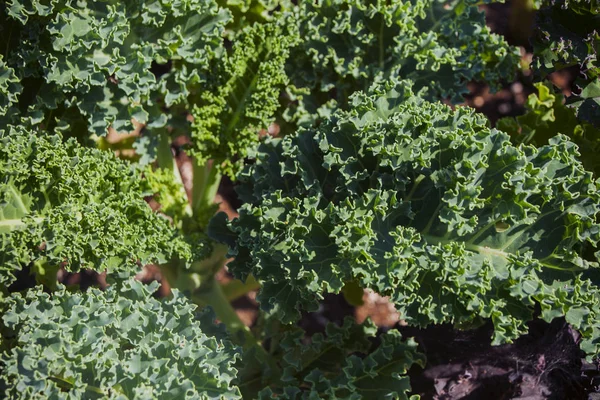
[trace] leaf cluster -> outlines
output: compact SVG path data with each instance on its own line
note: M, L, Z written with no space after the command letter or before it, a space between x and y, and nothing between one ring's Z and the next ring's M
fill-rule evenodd
M74 272L87 268L102 271L136 273L140 265L164 262L170 258L192 261L192 247L182 239L165 218L153 212L143 198L152 194L147 181L142 180L141 173L136 167L118 159L111 153L82 147L73 139L64 141L60 135L38 135L20 126L8 126L0 135L0 239L2 243L0 250L1 284L6 285L14 283L16 271L33 264L35 273L42 282L47 275L49 282L56 280L56 273L59 268Z
M160 301L152 297L158 286L156 282L150 286L131 280L105 290L91 289L86 292L70 292L62 286L50 295L38 288L28 291L25 295L15 294L3 303L2 328L7 332L4 336L10 340L10 349L0 356L0 388L5 398L18 399L44 398L61 399L157 399L171 398L204 399L240 399L239 390L230 383L237 376L233 364L240 353L227 338L224 328L215 326L212 313L204 311L198 315L193 310L197 307L189 303L183 294L176 291L170 300Z
M463 329L493 320L493 344L510 342L525 332L537 306L546 322L561 316L582 334L581 348L590 356L599 353L600 324L598 258L600 195L597 116L598 80L598 1L542 1L533 64L539 77L575 64L584 72L581 93L565 100L541 83L528 101L528 114L490 126L486 118L465 107L449 107L438 100L459 104L469 81L485 81L493 90L515 73L519 53L488 28L476 1L398 0L329 0L290 2L286 0L10 0L0 4L0 34L6 41L0 51L0 351L0 391L7 398L114 398L411 399L407 369L426 363L414 340L404 340L396 330L381 332L371 323L357 324L350 319L311 336L292 325L305 312L316 311L325 293L369 289L390 298L406 322L419 326L449 322ZM264 311L252 331L240 322L214 275L225 263L225 246L207 239L206 224L216 208L213 202L222 174L239 179L240 216L231 222L222 213L211 220L207 233L230 248L230 269L239 280L262 284L258 298ZM57 284L58 271L77 272L87 268L108 273L112 283L106 290L80 291ZM146 285L130 279L144 264L157 263L174 296L157 301L157 283ZM182 180L180 150L192 161L192 189ZM137 127L141 133L114 144L104 138L110 130L127 133ZM29 272L41 286L20 291L14 282ZM210 311L197 312L191 302L212 306L227 328L215 325ZM281 136L257 141L275 119L280 123ZM115 148L136 150L128 163L110 153Z
M267 129L279 105L278 98L280 89L288 83L288 78L284 67L292 45L300 40L294 29L293 20L286 18L282 27L274 23L254 25L240 32L230 54L225 54L222 58L214 59L203 88L192 101L192 139L191 153L201 165L206 163L211 159L225 173L233 177L242 167L245 150L257 142L259 129Z
M506 117L497 122L497 128L510 134L514 142L519 143L532 144L538 146L547 144L553 137L559 134L564 134L577 145L581 154L580 159L587 170L594 172L596 177L600 176L600 160L598 156L600 149L600 129L587 122L578 119L575 109L565 104L565 100L562 94L552 93L552 88L550 84L540 82L535 85L538 92L530 95L526 103L527 109L526 114L514 118Z
M162 64L175 60L200 67L208 65L209 58L221 45L221 34L230 13L217 7L216 2L201 0L167 1L77 1L71 0L31 1L11 0L0 5L0 33L6 40L0 64L2 80L0 98L4 122L27 123L31 126L56 127L74 136L79 135L86 137L90 131L102 137L110 126L118 131L133 131L132 118L141 123L160 123L162 113L153 92L164 83L152 71L153 64Z
M239 218L230 223L230 232L214 229L213 235L230 244L235 261L229 267L240 280L251 274L264 284L259 296L262 307L275 313L285 322L297 321L301 310L315 311L325 292L339 293L346 282L353 281L391 299L405 321L418 326L447 322L467 328L489 317L495 325L493 344L511 341L526 331L526 322L532 319L535 303L539 304L546 321L562 315L583 333L583 348L590 354L597 352L598 289L594 283L598 266L595 256L588 260L582 255L599 241L600 183L579 163L577 147L563 136L552 137L545 146L513 146L507 133L489 128L485 118L466 108L453 109L413 95L410 82L393 82L373 88L371 95L360 93L352 97L349 111L339 111L319 127L300 130L296 136L266 141L255 155L256 161L240 174L239 194L244 201Z
M245 354L239 369L239 377L248 383L240 386L244 398L275 399L309 399L318 398L361 399L365 398L382 399L392 398L409 400L410 384L407 372L413 366L425 367L425 356L417 351L417 345L412 339L403 340L396 329L377 335L377 328L370 320L358 325L348 316L340 327L332 323L327 325L324 333L317 333L308 338L301 329L294 327L282 327L279 322L273 324L274 315L267 319L266 333L274 333L268 338L271 344L269 350L278 360L282 373L277 383L264 387L266 381L264 371L257 370L252 360L252 354Z
M493 90L504 80L511 79L518 65L519 53L485 25L484 15L469 1L446 3L434 0L396 1L323 0L315 2L302 2L296 10L300 35L303 39L292 51L286 67L292 83L286 90L288 100L282 119L301 125L311 124L329 115L338 107L344 108L348 106L351 94L359 90L366 91L373 82L392 78L409 79L414 82L415 90L426 89L428 99L450 99L453 103L462 102L462 95L466 93L466 83L473 81L486 81Z

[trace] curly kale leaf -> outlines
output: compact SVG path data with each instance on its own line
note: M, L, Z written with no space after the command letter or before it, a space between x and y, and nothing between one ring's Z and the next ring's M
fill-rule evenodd
M289 102L283 118L301 125L312 124L318 117L325 118L337 107L346 107L351 94L358 90L367 90L374 80L393 77L413 80L416 90L427 89L429 99L449 98L454 102L461 102L466 89L466 83L473 80L486 81L494 90L501 79L512 79L519 59L518 51L508 45L500 36L493 34L485 24L484 16L471 1L457 1L453 6L436 0L401 1L324 0L315 2L303 2L297 11L302 42L293 49L286 67L292 85L288 90Z
M9 126L4 132L0 131L0 259L0 283L7 285L14 281L14 272L33 262L41 275L48 269L55 270L62 265L67 271L77 271L83 268L134 273L140 264L155 262L161 263L174 257L184 260L191 259L190 246L180 239L167 220L151 210L143 196L153 195L147 182L141 179L141 173L128 164L117 159L112 153L82 147L72 139L63 143L61 136L37 135L21 127Z
M289 0L217 0L218 5L227 9L232 13L232 18L226 27L226 36L232 41L235 37L247 27L251 26L256 23L264 23L272 21L276 10L286 10L292 7L292 2Z
M513 140L518 143L532 144L538 146L547 144L555 135L562 134L568 136L571 141L578 145L582 163L587 170L593 171L596 177L600 176L600 129L578 119L574 109L565 105L563 95L552 93L551 87L547 84L537 82L536 87L539 93L530 95L527 101L527 114L515 118L507 117L498 121L497 128L510 134Z
M215 65L208 74L206 85L193 101L192 145L191 152L201 166L211 159L225 173L234 176L241 168L247 148L258 141L258 134L261 129L267 129L274 116L279 103L278 99L279 93L287 82L284 66L289 54L289 47L299 40L290 22L290 28L283 28L274 24L256 24L239 35L231 54L214 60Z
M6 114L10 108L15 106L18 101L18 95L22 89L14 69L9 67L3 60L3 57L0 53L0 115Z
M9 77L13 85L7 89L5 83L0 83L0 107L8 101L15 109L12 114L26 116L30 123L52 127L56 124L64 130L80 129L82 136L92 132L102 136L110 125L119 131L133 131L132 118L143 123L160 119L160 110L151 94L160 82L151 70L152 64L176 60L206 67L211 55L220 48L224 25L229 18L229 13L218 8L213 0L152 1L140 0L77 1L73 0L32 1L10 0L0 6L0 35L7 40L3 48L5 65L0 64L0 71L13 69L16 79ZM18 97L18 104L13 100Z
M262 332L269 335L269 352L277 361L282 373L277 382L270 382L249 353L245 353L239 364L238 382L244 398L276 399L408 399L407 393L411 390L407 370L416 365L423 367L425 363L425 356L417 351L417 344L411 339L403 340L398 331L392 330L377 335L377 327L370 321L357 325L352 318L347 317L340 327L330 322L323 333L319 333L309 336L300 328L281 325L274 315L269 315L262 324Z
M148 165L144 170L144 177L153 192L155 200L160 204L160 211L172 219L175 226L180 227L183 221L189 213L190 206L188 200L184 187L173 178L173 172L168 169L159 168L155 169Z
M580 70L580 76L576 82L581 92L568 98L567 103L576 109L578 117L600 127L600 3L596 0L545 0L536 16L536 30L532 41L534 48L534 57L532 65L535 71L543 77L550 73L567 67L578 66Z
M158 286L156 282L149 286L130 279L120 287L111 286L104 292L93 288L84 293L71 293L63 287L51 294L44 293L41 288L33 289L22 295L16 293L4 301L2 323L5 334L4 343L7 347L0 356L0 385L6 398L17 399L45 398L66 399L153 399L178 398L203 399L240 399L239 390L230 384L237 374L234 364L239 353L226 337L223 327L214 326L213 315L203 312L198 319L194 312L196 306L189 303L181 293L175 291L172 299L160 301L152 297Z
M262 307L277 313L284 322L296 321L302 310L314 311L325 292L338 292L350 280L390 298L408 323L421 326L448 321L464 327L481 322L481 318L491 318L495 326L494 343L508 342L525 332L536 302L541 305L542 317L547 320L563 315L583 334L585 351L598 351L598 288L590 279L597 275L598 264L581 256L599 241L600 183L579 163L577 147L564 136L553 137L545 147L512 146L508 134L488 127L487 119L467 108L452 109L442 104L428 102L413 95L408 84L393 81L369 94L355 94L350 111L338 112L318 128L300 130L297 136L266 141L255 155L256 162L239 175L242 205L239 218L230 223L230 232L212 229L213 236L232 245L230 270L243 281L250 273L264 285L258 297ZM218 228L222 216L212 222Z

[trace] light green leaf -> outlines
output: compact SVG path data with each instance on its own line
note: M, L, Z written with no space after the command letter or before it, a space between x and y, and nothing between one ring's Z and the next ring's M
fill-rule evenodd
M14 273L33 262L55 269L62 265L67 271L78 271L84 268L135 273L141 265L153 262L164 262L174 257L190 261L192 257L190 246L181 239L166 219L153 212L143 198L152 193L147 181L141 180L141 172L116 158L112 153L83 148L73 140L63 142L61 136L37 135L21 127L7 126L5 131L0 131L0 233L2 245L0 249L1 283L9 286L14 280Z
M208 399L240 399L239 390L231 384L237 372L233 365L239 353L228 340L223 327L214 326L214 316L204 311L196 317L193 306L177 290L171 299L160 301L152 297L159 284L147 285L129 279L119 287L111 286L104 292L93 288L84 293L71 293L63 287L51 294L44 293L41 287L29 290L24 295L16 294L3 301L2 330L13 334L10 344L0 355L0 385L6 398L17 399L45 398L52 399L152 399L177 398Z

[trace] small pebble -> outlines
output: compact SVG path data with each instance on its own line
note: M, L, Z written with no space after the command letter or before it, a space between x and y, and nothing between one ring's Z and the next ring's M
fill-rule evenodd
M511 105L507 103L503 103L498 106L498 111L502 114L507 114L509 113L511 109Z
M523 86L520 82L516 82L511 85L511 89L512 93L517 94L519 94L523 92Z

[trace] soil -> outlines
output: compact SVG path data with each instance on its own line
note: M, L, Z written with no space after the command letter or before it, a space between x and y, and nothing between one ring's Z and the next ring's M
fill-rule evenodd
M403 335L414 337L428 357L428 361L425 371L417 368L410 371L411 382L414 392L421 395L422 399L453 400L457 399L472 400L478 399L497 400L513 399L517 400L570 399L586 399L589 392L593 390L592 380L598 372L596 366L581 361L582 355L574 338L578 335L561 319L556 319L550 324L538 320L530 324L530 333L520 338L513 344L498 346L491 346L490 341L492 326L488 324L476 330L468 331L458 331L447 325L436 326L421 330L400 326Z

